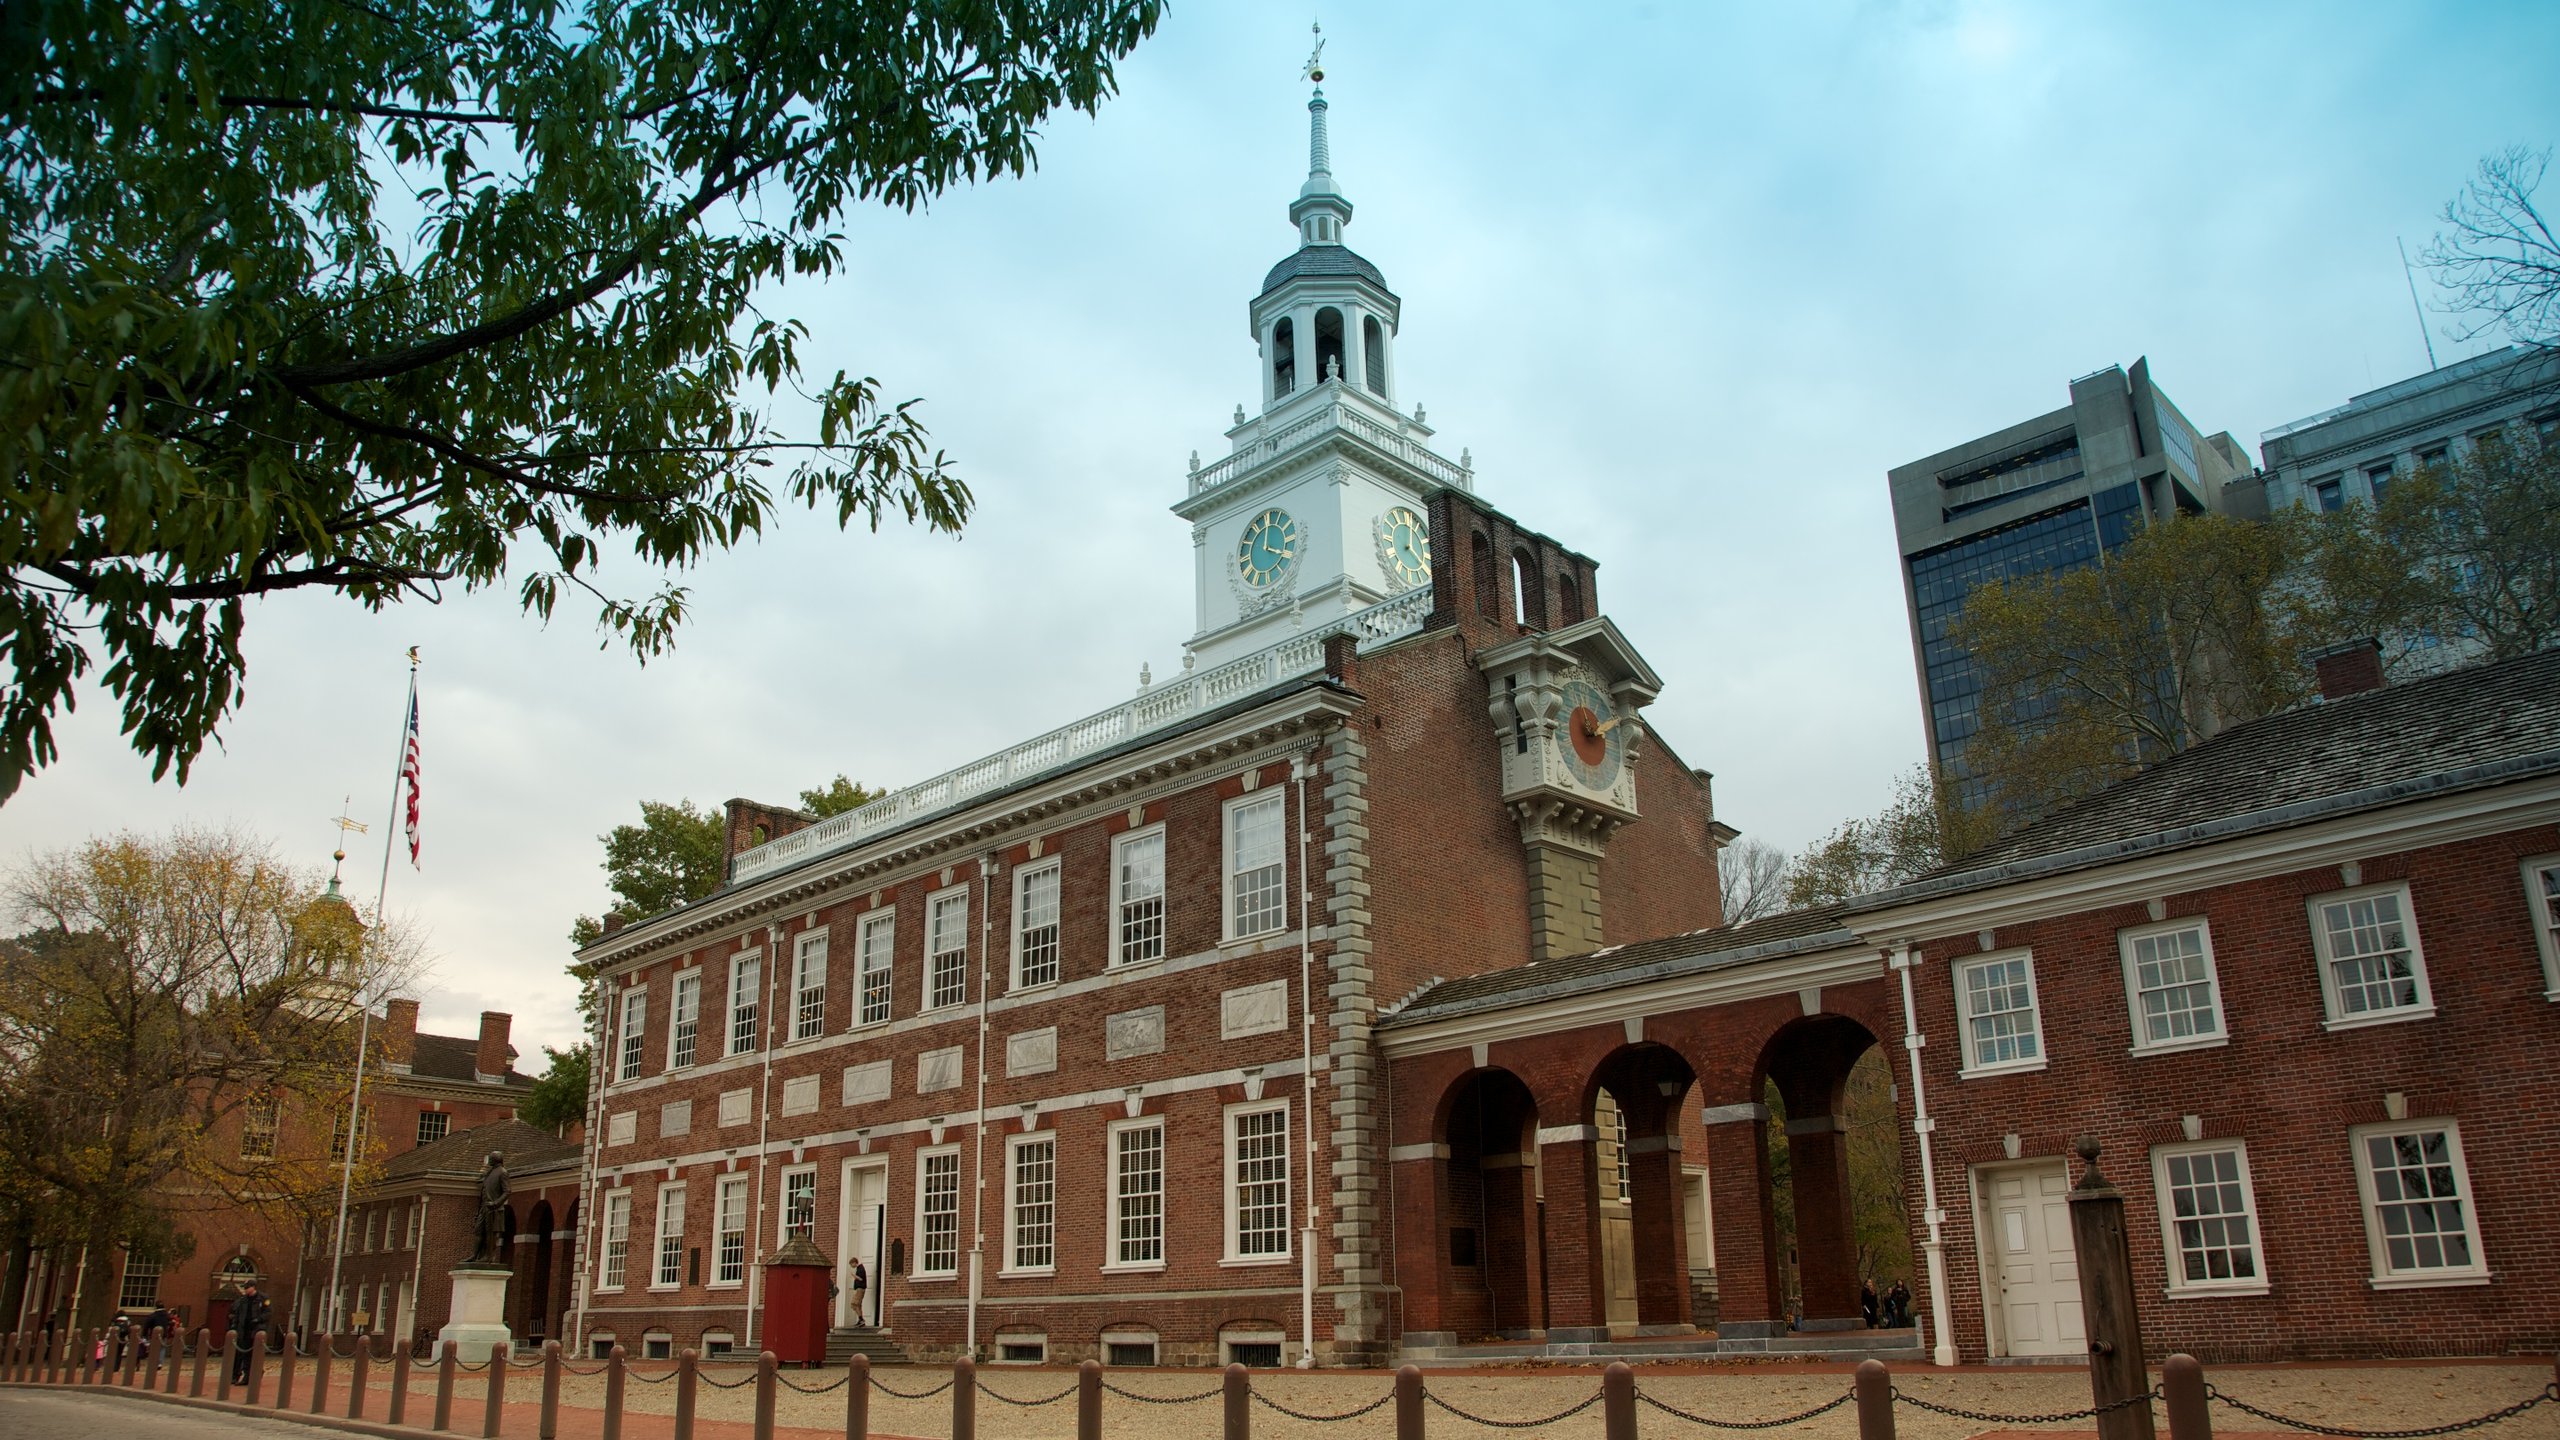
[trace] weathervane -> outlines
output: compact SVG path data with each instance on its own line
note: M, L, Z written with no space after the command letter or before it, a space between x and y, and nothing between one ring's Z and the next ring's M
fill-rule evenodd
M341 844L334 851L333 860L341 866L345 856L343 841L346 833L366 833L369 828L368 824L353 819L346 812L351 806L351 795L342 802L342 814L333 818L333 824L342 831ZM333 865L332 886L337 882L336 865Z
M1316 38L1314 46L1302 72L1302 78L1320 84L1324 78L1321 58L1324 44L1319 21L1310 26Z

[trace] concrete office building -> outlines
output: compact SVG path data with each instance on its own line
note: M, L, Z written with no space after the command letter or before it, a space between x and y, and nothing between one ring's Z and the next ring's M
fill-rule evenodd
M1978 728L1978 682L1968 657L1947 635L1972 587L1991 580L2074 569L2121 545L2140 524L2179 513L2264 511L2246 453L2227 432L2204 437L2152 381L2145 358L2129 368L2111 367L2071 382L2069 405L1890 470L1889 480L1930 757L1961 775L1964 747Z
M2351 501L2378 499L2393 478L2442 461L2485 438L2528 427L2545 446L2560 440L2560 354L2511 346L2438 368L2355 397L2344 404L2266 431L2260 443L2269 506L2306 503L2323 510L2338 510Z

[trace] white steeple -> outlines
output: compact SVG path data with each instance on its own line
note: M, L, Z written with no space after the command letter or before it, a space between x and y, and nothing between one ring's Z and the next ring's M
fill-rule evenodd
M1331 173L1327 124L1327 102L1319 85L1309 101L1310 123L1310 172L1297 200L1290 207L1291 220L1299 226L1303 246L1342 244L1342 229L1349 223L1354 207L1340 192Z

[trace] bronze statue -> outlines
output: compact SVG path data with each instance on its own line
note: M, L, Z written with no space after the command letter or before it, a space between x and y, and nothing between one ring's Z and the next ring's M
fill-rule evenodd
M465 1264L506 1266L510 1241L507 1199L509 1176L503 1165L503 1152L490 1152L480 1180L480 1199L474 1251Z

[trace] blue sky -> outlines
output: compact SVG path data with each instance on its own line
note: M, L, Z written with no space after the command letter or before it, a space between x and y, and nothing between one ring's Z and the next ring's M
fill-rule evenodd
M1922 748L1885 487L1886 468L2066 403L2070 378L2139 357L2194 421L2256 447L2260 432L2426 366L2394 240L2416 251L2483 153L2560 139L2560 5L2061 5L1923 3L1323 6L1335 175L1359 210L1346 237L1404 296L1398 388L1425 405L1445 451L1470 450L1487 501L1599 559L1603 606L1667 679L1651 718L1686 762L1713 770L1725 820L1793 850L1881 799ZM501 592L374 616L302 595L253 610L247 706L188 787L153 786L96 694L62 730L65 758L0 810L0 858L118 828L233 823L325 864L342 795L382 834L408 645L425 647L426 863L395 869L390 896L437 955L426 1025L465 1034L482 1007L514 1011L520 1048L572 1038L565 925L606 905L595 837L648 798L781 799L839 772L891 785L926 777L1126 698L1143 663L1174 671L1192 617L1188 527L1169 513L1192 449L1211 459L1256 376L1244 305L1295 240L1284 211L1305 171L1305 4L1176 4L1100 116L1056 120L1034 176L948 196L926 213L849 216L846 274L772 297L812 326L809 369L873 374L921 411L983 503L965 539L839 533L812 515L690 574L694 622L674 655L640 669L568 610L544 629ZM2478 350L2429 316L2442 360ZM350 868L368 894L380 852L361 847Z

